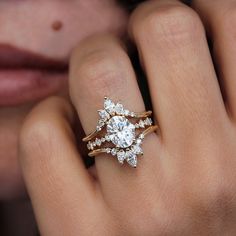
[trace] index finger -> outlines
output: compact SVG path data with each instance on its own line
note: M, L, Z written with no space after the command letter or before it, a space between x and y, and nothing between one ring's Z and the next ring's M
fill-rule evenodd
M76 147L75 140L71 127L72 126L74 114L70 105L62 99L58 98L50 98L42 103L34 109L27 119L23 127L20 140L20 161L28 191L33 205L40 230L43 235L71 235L71 230L79 233L84 226L95 219L97 202L95 195L94 184L84 165ZM86 215L90 215L89 219Z

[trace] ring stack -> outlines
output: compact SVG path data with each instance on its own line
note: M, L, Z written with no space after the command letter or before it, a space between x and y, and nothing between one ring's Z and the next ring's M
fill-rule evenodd
M141 112L143 113L132 112L124 108L124 106L120 102L114 103L110 98L104 97L104 107L102 110L98 110L99 118L96 128L97 129L82 140L87 143L87 147L89 151L89 156L92 157L102 153L107 153L113 156L116 156L119 163L122 164L126 161L129 165L133 167L137 167L137 157L143 155L143 151L141 146L144 138L146 135L157 130L158 126L152 125L152 120L150 117L152 113L151 111Z

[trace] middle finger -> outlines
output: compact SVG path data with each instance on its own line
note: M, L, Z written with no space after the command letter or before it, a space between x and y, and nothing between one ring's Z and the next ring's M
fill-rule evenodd
M130 31L137 45L139 52L142 57L142 61L147 74L155 112L160 125L164 142L170 146L174 147L195 134L202 137L213 133L225 124L226 112L218 83L209 51L202 23L197 15L193 10L176 0L158 0L156 1L148 1L136 9L131 18Z

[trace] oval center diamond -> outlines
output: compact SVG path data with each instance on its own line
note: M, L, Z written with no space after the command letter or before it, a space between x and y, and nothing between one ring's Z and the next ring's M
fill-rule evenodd
M126 148L132 145L133 142L135 138L135 126L131 123L130 123L128 119L122 116L114 116L108 121L107 126L107 133L108 133L113 144L114 144L118 147L122 148Z

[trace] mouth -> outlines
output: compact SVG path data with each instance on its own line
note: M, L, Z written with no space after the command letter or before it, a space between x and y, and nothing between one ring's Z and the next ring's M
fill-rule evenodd
M56 93L61 90L61 88L66 86L66 84L68 73L68 66L67 62L50 58L37 54L16 48L9 45L0 45L0 106L13 106L23 104L29 102L40 100L46 97Z

